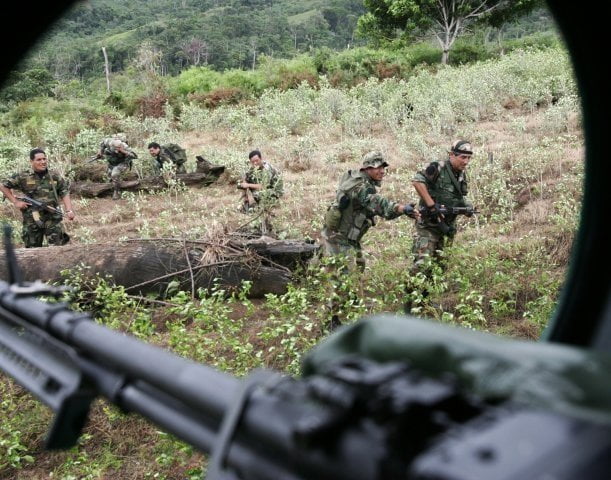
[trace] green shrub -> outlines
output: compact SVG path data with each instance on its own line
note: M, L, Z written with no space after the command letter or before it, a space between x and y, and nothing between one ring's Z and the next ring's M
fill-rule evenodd
M193 67L182 72L178 77L175 87L178 93L185 95L192 93L206 93L221 85L221 74L207 67Z

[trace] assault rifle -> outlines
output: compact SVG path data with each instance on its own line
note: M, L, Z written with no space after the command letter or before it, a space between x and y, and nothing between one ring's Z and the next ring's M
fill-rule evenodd
M454 207L438 206L437 204L435 208L431 208L424 206L419 209L420 215L424 217L428 217L451 214L452 215L464 215L468 216L481 213L474 207Z
M7 259L8 282L0 281L0 368L56 412L44 445L49 449L65 449L74 446L86 421L91 402L101 396L127 412L135 412L202 451L211 454L206 476L210 480L466 480L477 478L508 480L537 478L606 480L611 464L611 428L545 411L489 404L463 390L454 377L427 376L404 361L377 362L352 354L327 363L323 369L300 379L265 370L256 370L243 380L183 358L96 323L89 314L72 311L65 303L44 301L37 297L60 298L66 289L39 282L23 282L10 238L10 228L6 225L4 241ZM572 462L539 461L541 456L550 459L555 455ZM438 352L442 341L436 338Z
M454 227L447 224L444 219L444 215L462 215L471 216L480 212L473 207L448 207L435 204L434 208L430 208L425 206L420 207L419 210L421 217L417 223L421 223L426 219L437 224L435 225L443 235L452 235L455 231Z
M39 201L25 195L17 197L15 199L25 202L31 206L35 209L42 210L55 214L59 215L63 218L64 215L61 209L51 206L44 202Z

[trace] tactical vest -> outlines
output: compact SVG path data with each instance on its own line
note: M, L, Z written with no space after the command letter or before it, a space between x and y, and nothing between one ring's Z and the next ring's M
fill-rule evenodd
M430 196L440 205L444 205L448 207L463 207L467 206L465 198L468 192L468 186L465 172L461 172L457 178L449 161L442 161L440 162L431 162L423 172L427 181L426 184ZM456 219L456 215L445 215L445 222L450 225L454 223Z
M354 243L359 244L361 239L371 226L375 224L374 219L374 215L366 209L354 201L354 197L355 191L367 181L362 175L360 171L354 171L350 170L341 177L336 194L336 198L327 211L325 218L325 228L330 232L338 234L342 238L346 239ZM375 187L371 186L372 192L370 193L375 193Z

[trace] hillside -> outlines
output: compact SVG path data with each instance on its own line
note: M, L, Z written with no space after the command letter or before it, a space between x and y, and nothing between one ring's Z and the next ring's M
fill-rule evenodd
M236 68L252 68L260 55L283 58L290 57L313 48L328 47L340 50L353 43L357 18L365 11L361 1L353 0L335 0L327 2L314 0L300 2L292 0L236 0L221 2L210 0L183 1L167 0L90 0L79 2L46 35L40 46L30 54L27 65L46 67L57 78L81 78L99 74L103 66L102 47L107 47L112 72L120 72L147 55L156 56L160 74L175 74L190 66L209 65L217 69Z
M142 176L152 171L145 145L152 140L184 144L190 157L188 168L193 170L195 154L228 167L222 181L204 189L189 189L177 184L158 194L124 194L122 200L75 198L76 221L67 227L75 245L171 237L218 241L249 220L237 212L238 193L234 184L246 167L247 153L254 147L283 172L286 192L274 221L282 237L319 239L323 215L343 171L358 167L364 152L381 149L391 165L380 193L403 202L417 199L409 180L427 161L442 157L454 138L470 138L476 150L470 167L471 199L482 214L460 222L461 230L449 255L447 272L434 276L428 299L412 294L413 313L437 321L524 339L536 339L547 324L564 279L581 204L584 149L578 98L565 50L558 48L521 50L499 58L458 67L417 69L408 79L372 79L347 89L338 89L322 78L315 87L305 82L288 91L268 90L256 100L210 109L191 101L158 117L81 113L86 126L68 132L67 124L51 120L19 130L6 130L0 142L0 172L3 177L17 166L25 168L30 134L47 148L55 168L70 176L94 150L101 136L110 129L124 132L140 156L134 170ZM297 374L303 354L329 334L324 318L331 280L321 259L299 274L286 294L251 301L243 291L174 292L155 300L129 296L109 279L87 277L87 268L65 273L66 282L82 288L73 305L93 311L100 322L240 376L261 365ZM0 450L9 461L0 468L2 478L103 478L194 478L201 474L202 455L140 420L99 402L81 444L68 452L52 453L40 451L48 412L10 382L1 381L0 394L4 414L0 427ZM349 276L343 288L358 294L358 299L344 304L346 323L367 314L401 311L412 243L413 222L402 217L395 221L383 221L368 233L363 245L368 265L363 277ZM0 204L0 214L19 231L20 217L7 202Z

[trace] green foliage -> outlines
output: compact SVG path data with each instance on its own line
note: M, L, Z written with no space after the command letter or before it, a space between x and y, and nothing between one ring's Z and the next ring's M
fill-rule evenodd
M113 72L121 72L134 66L150 67L150 55L154 56L156 71L176 74L188 67L209 65L218 70L253 67L260 55L286 58L296 53L323 46L339 49L354 43L353 34L357 18L365 10L359 0L335 0L328 2L295 2L291 0L281 0L273 2L252 2L230 1L220 5L215 2L175 2L171 0L140 1L136 2L95 0L84 4L77 3L46 36L25 62L25 66L39 66L51 72L55 78L93 77L99 75L102 60L101 47L106 47Z
M414 198L406 190L415 164L445 154L443 146L450 136L465 135L479 146L469 167L470 197L483 213L470 219L461 218L459 240L447 251L445 271L433 264L431 277L408 276L413 228L407 219L381 223L369 232L363 244L368 263L363 275L347 274L338 286L329 268L334 260L323 258L299 272L285 294L249 299L249 283L232 292L218 286L192 294L172 284L163 300L172 307L156 308L146 299L131 297L124 290L82 266L64 273L63 281L76 289L67 299L73 307L92 312L99 322L170 349L183 356L242 376L256 367L272 367L291 374L298 373L302 356L327 334L327 305L340 293L345 324L369 314L400 311L405 299L411 301L412 313L443 322L520 337L535 338L544 329L555 304L580 211L583 163L567 164L564 153L581 148L578 96L565 51L560 47L517 50L499 58L456 66L437 67L439 50L427 44L408 47L395 44L383 53L360 47L338 54L322 49L309 59L304 55L292 63L264 58L254 72L189 69L195 80L200 71L219 80L218 89L230 82L250 96L248 104L219 106L211 111L194 100L176 110L172 95L180 95L172 80L163 85L169 98L159 118L128 116L122 109L151 92L137 83L140 73L117 75L114 80L124 106L103 106L104 84L86 109L77 96L57 105L57 99L37 99L28 104L37 121L7 121L0 135L0 173L28 167L27 153L34 138L52 150L56 164L68 172L71 159L89 154L103 135L123 130L140 149L150 140L181 143L180 135L191 129L205 139L218 135L223 139L205 146L204 156L226 166L228 178L237 178L246 168L245 150L254 144L282 154L291 193L278 213L296 236L305 234L295 218L307 218L308 233L320 231L320 214L327 200L319 191L321 185L302 180L299 168L314 169L321 178L340 167L352 168L363 153L379 146L375 132L382 132L390 157L396 157L382 193L392 199ZM28 461L36 455L50 460L49 472L60 478L97 478L124 474L137 478L193 478L201 473L201 458L194 458L191 448L162 433L155 433L114 407L102 405L81 445L57 458L37 452L49 413L4 381L0 383L0 477L36 476ZM99 212L100 224L131 218L141 236L201 237L234 215L234 206L208 213L203 223L200 209L192 213L186 206L202 198L177 184L158 194L125 194L130 217L123 217L118 207ZM145 432L146 450L154 453L146 468L125 465L133 457L142 465L143 451L134 451L111 436L115 432ZM303 81L284 90L269 88L268 82L290 72L323 73L314 85ZM544 223L528 216L528 208L539 199L551 199ZM399 75L384 79L376 74L378 65L399 65ZM347 88L334 88L330 77L345 68ZM147 213L151 199L164 200L164 210L153 217ZM513 130L506 137L495 134L495 122L509 123ZM311 205L305 205L299 190L315 189ZM525 188L534 199L527 207L517 201ZM96 241L84 228L78 231L81 243ZM80 209L95 208L96 200L79 199ZM476 129L474 121L486 119L486 129ZM418 59L431 58L431 66L416 65ZM474 60L481 51L467 50ZM487 147L495 152L492 160L487 157ZM65 92L81 90L72 84Z
M52 96L54 87L56 86L57 82L48 70L44 68L37 67L21 72L17 71L12 74L5 83L3 88L0 92L0 99L4 102L18 102L27 100L33 97L42 96Z
M114 329L130 332L137 337L147 339L153 336L155 329L154 325L151 321L151 314L145 307L126 293L124 287L114 285L110 277L103 278L97 272L94 276L91 272L91 268L82 265L73 269L60 272L65 285L72 287L72 291L68 295L67 299L76 309L85 309L91 311L100 323Z
M484 10L479 0L469 0L458 3L433 2L428 0L365 0L364 4L369 11L359 19L358 30L361 35L371 37L374 41L391 40L399 35L405 38L412 38L432 32L440 43L444 52L443 63L447 63L447 53L453 46L454 41L468 28L474 24L500 26L531 11L543 3L539 0L526 0L519 2L508 2L500 0L487 2ZM475 52L471 52L469 56L472 58ZM463 58L466 53L463 46Z

